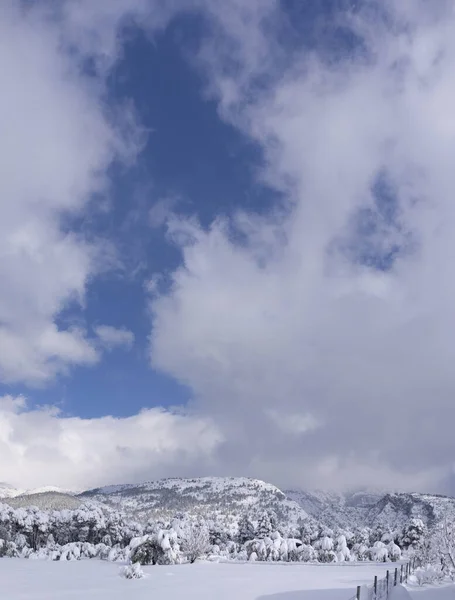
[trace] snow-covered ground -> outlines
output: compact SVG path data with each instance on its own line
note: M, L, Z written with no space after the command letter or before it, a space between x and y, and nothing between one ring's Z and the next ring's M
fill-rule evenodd
M420 588L409 588L409 592L412 600L455 600L455 585L445 585L443 586L424 586ZM396 599L392 597L391 600L396 600L400 600L398 594Z
M353 596L357 585L371 583L374 576L383 577L387 566L370 563L358 565L327 565L273 564L197 563L193 565L143 567L146 578L138 580L126 580L119 575L121 565L97 560L59 562L2 558L0 562L0 581L1 597L10 600L122 600L130 596L137 600L149 600L153 598L172 600L347 600ZM433 600L419 591L415 595L418 600ZM436 596L436 600L445 600L445 597Z

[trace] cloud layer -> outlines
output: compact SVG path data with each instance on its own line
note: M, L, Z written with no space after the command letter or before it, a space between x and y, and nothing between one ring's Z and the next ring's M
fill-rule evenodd
M3 169L0 184L0 286L0 380L4 382L23 381L34 384L44 383L72 365L96 363L100 356L81 327L68 328L57 324L56 318L61 310L72 303L83 303L86 283L102 267L106 254L102 243L89 242L65 225L69 218L80 215L95 194L103 195L107 189L106 170L113 161L132 158L139 146L135 138L134 124L109 118L104 104L102 79L92 80L82 71L79 61L84 54L84 27L80 22L79 29L44 12L31 9L22 11L19 4L3 3L0 9L0 42L3 89L0 101L1 152ZM80 55L76 57L64 48L66 43L77 42ZM107 56L116 51L115 47L99 49ZM71 30L75 36L73 40L63 35Z
M95 326L95 333L102 347L106 348L107 350L111 350L115 348L122 347L129 349L131 348L134 342L134 333L125 328L116 328L112 326L104 325Z
M107 417L88 419L61 416L57 410L50 407L37 409L29 409L23 397L0 397L0 448L2 480L18 487L24 486L31 488L42 485L47 481L52 481L64 488L78 490L97 486L104 483L165 477L182 472L192 475L192 464L211 465L210 457L221 439L216 427L207 419L190 416L182 412L173 412L158 408L150 409L128 418Z
M173 274L171 291L153 299L152 363L192 387L201 409L218 418L227 434L223 458L236 473L249 457L251 469L286 484L350 486L372 484L412 488L435 487L453 465L454 369L454 291L451 256L455 254L454 152L453 101L455 97L455 44L452 34L455 19L449 3L438 5L439 11L420 3L385 4L373 14L370 10L338 15L334 28L342 26L358 40L349 51L339 54L295 49L280 74L272 67L283 64L270 39L267 8L248 16L249 36L236 27L225 31L241 67L234 72L223 68L223 58L213 45L202 55L203 65L212 75L212 88L218 96L221 116L238 126L261 145L266 161L260 177L283 192L286 202L273 214L260 217L240 212L231 219L215 221L207 231L181 218L170 222L170 236L183 250L183 265ZM272 76L260 87L263 65ZM277 406L283 422L268 418ZM289 423L314 423L314 427L285 427Z
M187 2L183 7L203 10L210 29L194 62L208 84L205 92L217 101L221 118L243 131L264 153L257 179L281 192L282 201L266 214L237 213L202 228L196 220L172 215L170 204L151 215L152 225L167 222L169 239L182 250L182 263L160 293L160 276L149 286L152 323L150 348L151 364L190 387L194 397L190 414L151 409L129 419L69 419L51 409L28 410L21 399L5 397L0 407L1 478L23 486L50 484L77 487L175 474L231 474L259 476L281 485L352 487L370 485L408 489L440 489L453 470L454 369L455 353L453 342L455 190L455 124L452 107L455 99L455 15L449 2L363 2L356 10L335 12L325 24L325 40L341 40L340 44L303 44L289 16L274 2L231 0L225 3ZM83 305L87 282L105 267L107 248L67 229L67 217L85 213L96 195L107 195L107 173L114 160L131 161L142 145L133 114L119 120L118 111L106 109L104 79L121 52L119 31L124 23L137 17L148 31L162 27L175 9L174 3L127 2L91 3L76 0L63 3L59 16L0 7L0 55L5 91L0 99L1 153L5 169L0 184L0 381L45 383L74 365L97 363L101 345L81 327L64 327L57 317L71 302ZM105 346L133 343L129 332L103 327L96 333ZM91 77L80 67L90 56L97 77Z

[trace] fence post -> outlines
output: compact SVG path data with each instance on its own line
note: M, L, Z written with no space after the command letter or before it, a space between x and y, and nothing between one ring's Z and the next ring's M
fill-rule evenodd
M394 588L397 584L397 580L398 570L399 569L395 568L394 575Z
M403 564L401 564L400 569L400 583L403 583Z
M387 570L386 575L386 596L388 599L389 595L389 570Z
M375 600L377 596L377 583L378 579L376 575L374 578L374 596Z
M361 586L357 586L356 599L356 600L360 600L361 592Z

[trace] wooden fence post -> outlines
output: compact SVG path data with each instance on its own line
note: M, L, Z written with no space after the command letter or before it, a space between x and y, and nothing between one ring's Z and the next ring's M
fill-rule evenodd
M389 595L389 570L387 570L386 575L386 596L388 599Z
M377 583L378 579L376 575L374 578L374 595L376 599L377 593Z
M360 600L361 590L361 586L357 586L356 599L356 600Z
M403 564L401 564L400 571L400 583L403 583Z

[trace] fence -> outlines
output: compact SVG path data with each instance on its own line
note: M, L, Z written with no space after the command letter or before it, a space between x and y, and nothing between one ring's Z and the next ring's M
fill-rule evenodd
M367 586L358 586L357 589L356 594L348 600L387 600L389 597L393 588L394 587L401 583L407 582L408 578L415 569L415 560L413 559L400 565L400 568L396 568L392 571L387 570L385 578L379 579L375 575L373 583Z

